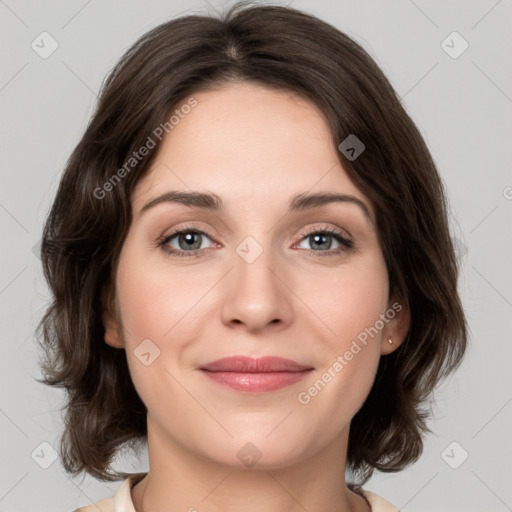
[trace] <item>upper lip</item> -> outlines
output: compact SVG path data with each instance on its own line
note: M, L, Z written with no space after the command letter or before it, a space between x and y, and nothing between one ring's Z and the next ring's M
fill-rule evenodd
M200 367L200 369L215 372L257 373L284 372L298 372L312 369L312 367L300 364L297 362L289 359L278 357L268 356L257 358L253 358L245 356L234 356L219 359L208 363Z

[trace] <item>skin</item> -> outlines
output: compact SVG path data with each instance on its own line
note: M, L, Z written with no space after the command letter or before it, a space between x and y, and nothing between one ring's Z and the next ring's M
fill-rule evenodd
M398 348L410 324L406 306L365 345L308 404L301 404L296 397L319 379L365 328L371 327L397 300L389 295L388 275L375 228L372 204L346 175L324 118L316 107L294 95L245 82L193 94L199 104L166 135L150 172L138 183L132 199L133 220L117 263L113 315L104 310L105 343L125 350L132 380L147 409L149 474L131 490L137 512L162 510L237 511L293 512L307 510L368 511L365 501L344 486L349 423L371 390L380 357ZM300 382L275 391L249 394L220 386L197 369L203 364L230 355L281 356L315 368L312 373ZM172 190L209 192L218 195L226 205L224 211L212 212L165 201L141 213L142 207L155 197ZM185 258L168 254L157 240L184 226L205 231L197 257ZM338 192L356 197L366 205L371 218L354 202L333 203L310 210L287 213L289 197L303 193ZM332 228L353 239L353 249L339 251L341 244L328 235L322 249L303 230ZM236 252L238 245L250 235L264 251L250 264ZM151 364L144 365L133 352L147 338L161 353ZM250 441L262 456L253 467L244 466L236 453ZM187 246L176 236L166 246L187 251Z

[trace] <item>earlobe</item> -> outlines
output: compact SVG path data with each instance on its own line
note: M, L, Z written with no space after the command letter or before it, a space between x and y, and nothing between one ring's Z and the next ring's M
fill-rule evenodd
M384 330L381 341L381 355L386 355L393 352L402 344L406 337L410 326L410 310L406 301L394 301L392 307L388 309L386 316L388 317L388 321Z
M124 348L124 341L121 334L118 320L116 316L114 300L111 292L107 290L102 296L102 322L105 330L104 333L104 341L110 346L117 348Z

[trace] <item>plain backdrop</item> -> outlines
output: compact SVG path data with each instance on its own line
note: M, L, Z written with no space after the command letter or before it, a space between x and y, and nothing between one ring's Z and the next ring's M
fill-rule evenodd
M432 409L431 434L425 439L425 452L416 464L397 474L376 474L365 487L382 495L404 511L468 512L512 510L512 444L510 440L512 417L511 337L512 321L512 156L511 152L512 118L512 2L508 0L455 1L293 0L289 5L319 16L355 38L373 56L389 78L424 137L440 170L449 195L452 229L462 267L460 288L472 333L467 357L458 372L438 389ZM51 0L45 2L0 0L0 110L1 171L0 208L1 238L0 290L1 316L1 393L0 416L1 441L0 510L12 512L68 512L112 494L121 483L101 483L90 477L71 479L53 457L62 425L59 411L64 394L39 384L38 352L33 332L49 297L37 253L42 226L67 158L79 140L93 111L102 80L127 48L145 32L169 18L188 13L209 13L228 4L169 0L147 1ZM147 470L147 461L126 456L117 461L127 471ZM46 52L59 45L47 59L32 47L44 36Z

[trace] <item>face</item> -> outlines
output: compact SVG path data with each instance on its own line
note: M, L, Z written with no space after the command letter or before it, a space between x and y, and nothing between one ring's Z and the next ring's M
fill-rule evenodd
M192 95L198 103L165 137L150 172L138 184L132 199L133 219L118 261L115 286L116 319L104 315L107 344L125 349L132 380L148 411L148 424L162 443L192 452L207 460L239 466L245 452L260 458L259 467L283 467L335 444L347 434L350 422L371 389L380 357L397 348L407 329L405 307L389 295L388 276L375 225L375 213L368 199L351 181L342 166L326 122L314 106L295 96L244 83ZM272 356L295 361L303 371L285 371L283 367L256 368L267 373L247 374L247 369L233 368L229 371L204 371L207 363L231 356L263 357ZM214 202L174 196L175 192L209 194L222 205L212 209ZM324 195L324 200L305 200L306 195ZM325 202L325 194L339 195L339 199Z

